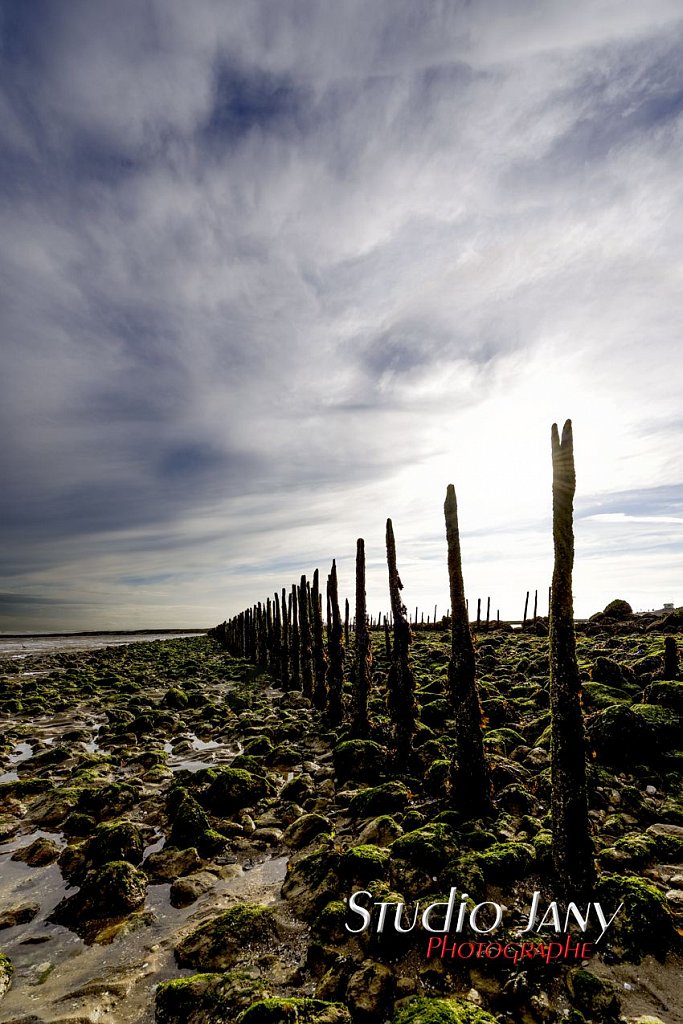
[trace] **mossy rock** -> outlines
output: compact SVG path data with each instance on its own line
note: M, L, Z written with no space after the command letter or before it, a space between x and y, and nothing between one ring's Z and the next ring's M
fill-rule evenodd
M643 703L631 705L631 712L639 717L650 727L652 735L652 741L656 749L667 748L673 743L680 739L683 734L683 721L680 713L670 707L656 704Z
M589 710L601 710L619 703L630 704L631 697L622 690L596 682L585 682L582 687L583 697L583 707Z
M476 854L476 860L482 871L486 880L495 883L508 883L522 878L528 873L535 858L535 850L534 846L517 842L502 842L486 850Z
M200 839L211 827L206 813L196 800L183 787L171 791L168 802L168 811L171 818L171 830L168 842L170 846L184 849L198 846Z
M469 1001L457 998L435 998L415 997L406 1001L394 1017L392 1024L497 1024L496 1018Z
M353 846L342 855L339 865L339 871L342 877L352 882L364 885L373 880L385 877L390 856L389 850L369 844Z
M358 793L352 798L349 810L354 817L363 818L373 817L381 813L392 813L404 809L410 798L409 790L402 782L390 781L377 786L366 789Z
M567 973L566 984L575 1006L592 1020L617 1019L619 1015L620 1007L618 998L614 987L610 982L604 981L583 967L574 967Z
M335 772L340 782L351 780L362 782L376 780L379 775L386 771L387 763L387 750L379 744L371 740L351 739L338 744L334 749L333 756Z
M283 843L293 849L300 849L312 843L321 834L333 834L334 828L330 819L318 813L308 813L298 818L285 829L282 839Z
M651 725L641 716L633 713L631 709L621 704L617 704L598 712L589 719L587 728L590 743L599 761L617 767L628 767L633 765L646 763L655 756L652 749L653 733Z
M501 753L508 754L516 747L525 744L524 738L515 730L508 727L504 727L490 730L484 736L484 740L485 747L500 751Z
M106 919L125 916L140 908L145 902L147 883L147 876L125 860L108 863L89 872L86 876L81 887L77 893L61 901L52 913L49 919L80 932L85 923L93 920Z
M227 970L235 965L244 951L244 947L272 942L278 938L278 927L274 909L265 905L240 903L201 925L177 944L175 948L175 955L178 966L198 969L204 971L216 971Z
M10 959L4 954L0 952L0 1001L11 987L14 971L14 967Z
M641 878L614 874L601 877L597 886L597 898L606 914L612 914L619 905L623 903L623 908L610 926L604 940L615 954L626 960L638 962L648 953L662 956L677 943L678 939L671 914L666 901L655 885Z
M119 820L98 825L93 836L89 842L86 855L94 867L112 861L124 860L136 865L141 862L144 849L142 834L138 826L127 820Z
M391 844L391 857L410 862L412 867L416 867L428 874L435 874L441 870L457 851L457 838L452 827L445 822L433 822L416 830L406 833Z
M248 971L236 970L225 973L203 973L163 982L157 986L155 1000L155 1024L219 1024L223 1021L230 1020L257 1000L267 997L269 993L265 984Z
M449 702L444 699L437 699L425 704L420 710L420 717L422 722L431 727L441 726L447 718L453 718L453 710Z
M182 710L188 706L189 700L186 692L178 687L172 687L167 690L162 699L162 703L164 707L177 710Z
M381 815L380 817L373 819L366 824L359 836L359 843L383 847L388 847L398 838L404 834L404 830L391 815Z
M292 903L297 915L307 919L315 915L324 904L337 897L342 885L339 873L340 855L327 849L318 849L287 866L287 874L283 883L281 893L283 897Z
M439 759L431 762L426 771L424 777L425 788L429 794L436 797L443 796L449 792L451 771L451 761L443 759Z
M679 712L683 712L683 682L669 681L663 681L650 684L644 691L644 702L648 704L659 705L671 708Z
M255 804L273 789L263 776L253 774L243 769L228 767L219 770L205 793L201 797L203 805L213 813L222 816L229 816L236 811Z
M352 1024L352 1019L347 1008L340 1003L334 1003L316 999L292 997L293 998L272 998L259 1001L241 1013L237 1019L235 1024Z
M607 604L601 613L609 618L617 620L626 620L631 618L633 614L633 610L629 603L623 599L614 599Z

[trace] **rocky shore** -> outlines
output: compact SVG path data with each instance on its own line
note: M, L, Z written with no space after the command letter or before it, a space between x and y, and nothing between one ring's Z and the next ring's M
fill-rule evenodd
M373 927L351 934L347 898L356 890L371 893L371 902L412 906L446 900L452 886L465 893L469 910L485 900L505 907L505 921L495 940L515 942L535 890L547 904L553 897L549 845L549 731L547 638L540 622L520 633L493 630L476 641L480 691L486 719L485 745L494 780L496 817L465 822L451 809L448 770L453 727L444 698L450 635L418 631L412 649L421 715L414 760L407 773L394 774L387 752L389 735L383 687L387 671L383 637L375 634L371 739L353 740L328 725L299 692L284 693L251 665L228 655L207 636L3 661L0 668L0 1022L16 1024L116 1022L120 1024L276 1024L299 1021L303 1024L491 1024L495 1020L544 1024L660 1020L670 1024L683 1022L681 931L683 920L683 683L663 677L664 636L595 624L577 642L592 760L589 773L591 817L600 870L597 899L624 908L590 959L579 963L426 957L428 934L420 923L405 935Z

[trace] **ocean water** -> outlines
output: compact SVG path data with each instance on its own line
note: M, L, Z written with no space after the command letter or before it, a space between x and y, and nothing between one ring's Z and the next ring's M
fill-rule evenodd
M19 659L36 655L67 651L85 651L110 646L117 646L126 644L178 638L186 638L203 635L202 631L186 632L97 633L82 635L77 634L8 636L0 634L0 659L5 658Z

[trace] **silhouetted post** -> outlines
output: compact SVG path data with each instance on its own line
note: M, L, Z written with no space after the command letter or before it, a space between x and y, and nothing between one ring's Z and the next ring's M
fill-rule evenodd
M664 680L676 680L678 675L678 653L676 639L672 636L666 636L664 643Z
M338 586L336 566L336 561L333 560L331 572L328 578L327 592L329 613L331 617L331 623L328 636L327 709L329 719L332 725L341 725L343 714L343 684L344 650L342 641L343 631L338 599Z
M350 607L348 597L345 600L345 608L344 631L344 639L345 645L348 649L349 643L349 629L350 611Z
M588 896L595 882L592 842L589 823L586 786L584 725L580 701L580 682L576 654L573 614L572 575L574 557L573 500L576 484L571 420L566 420L560 441L557 424L552 425L551 439L553 474L553 520L554 562L550 616L550 687L551 721L552 854L560 891L571 900Z
M412 742L416 727L417 707L414 694L415 687L414 678L409 661L409 649L411 641L410 625L400 595L403 586L397 570L395 541L391 519L387 519L386 530L386 541L390 596L393 619L393 645L391 665L388 676L388 689L387 702L392 724L393 737L397 763L402 767L406 765L412 751Z
M533 615L534 621L537 617L538 603L538 591L536 588L534 596L534 606Z
M488 769L484 756L481 721L482 715L476 685L476 672L474 646L470 629L464 592L456 498L454 486L449 484L444 507L448 552L448 564L451 604L451 655L448 668L449 698L455 714L456 728L456 749L451 771L453 787L453 799L455 807L468 817L486 816L492 812L491 787Z
M491 601L490 596L487 599L486 622L486 630L488 633L490 621L490 609Z
M481 620L481 598L478 598L477 603L477 612L476 627L479 631Z
M313 701L315 706L320 710L324 710L327 702L326 680L327 662L324 646L324 630L322 612L322 598L319 585L319 569L314 571L312 593L311 597L313 614L313 643L314 673L315 679Z
M298 619L298 597L296 585L292 585L290 597L291 613L291 680L290 689L298 691L301 691L300 668L300 637Z
M280 683L281 662L282 654L282 626L280 608L279 595L274 592L273 609L273 645L271 663L271 673L275 681L274 685L279 687Z
M280 670L280 679L282 687L285 691L289 689L289 644L290 622L287 601L286 589L282 587L282 601L281 605L282 623L281 651Z
M366 737L369 731L368 710L368 699L372 659L370 639L367 623L365 581L365 563L364 540L360 537L357 541L356 568L355 630L355 651L356 669L353 684L353 707L352 734L356 737Z
M526 624L527 617L528 605L530 593L531 592L527 591L525 600L523 618L522 625Z
M311 699L313 695L313 661L312 642L309 612L309 601L306 577L302 575L298 592L299 616L300 646L302 690L305 697Z
M384 615L384 627L385 647L385 651L386 657L389 662L391 661L391 645L389 625L388 619Z

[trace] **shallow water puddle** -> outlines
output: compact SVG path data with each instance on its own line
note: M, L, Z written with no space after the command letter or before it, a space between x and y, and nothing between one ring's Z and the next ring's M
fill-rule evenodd
M150 885L143 913L132 917L133 930L120 932L110 944L87 946L80 938L63 927L46 923L45 918L67 891L57 865L35 870L9 860L10 869L5 876L5 862L0 867L0 892L4 906L30 901L41 902L40 914L31 923L4 931L2 946L15 964L15 980L0 1008L0 1022L33 1012L49 1023L72 1014L87 1022L114 1021L118 1024L153 1024L154 989L160 981L193 973L176 967L172 949L180 936L239 900L270 903L276 900L286 872L287 856L267 859L233 877L217 881L216 886L188 908L175 909L169 903L170 884ZM9 900L4 888L8 882Z

